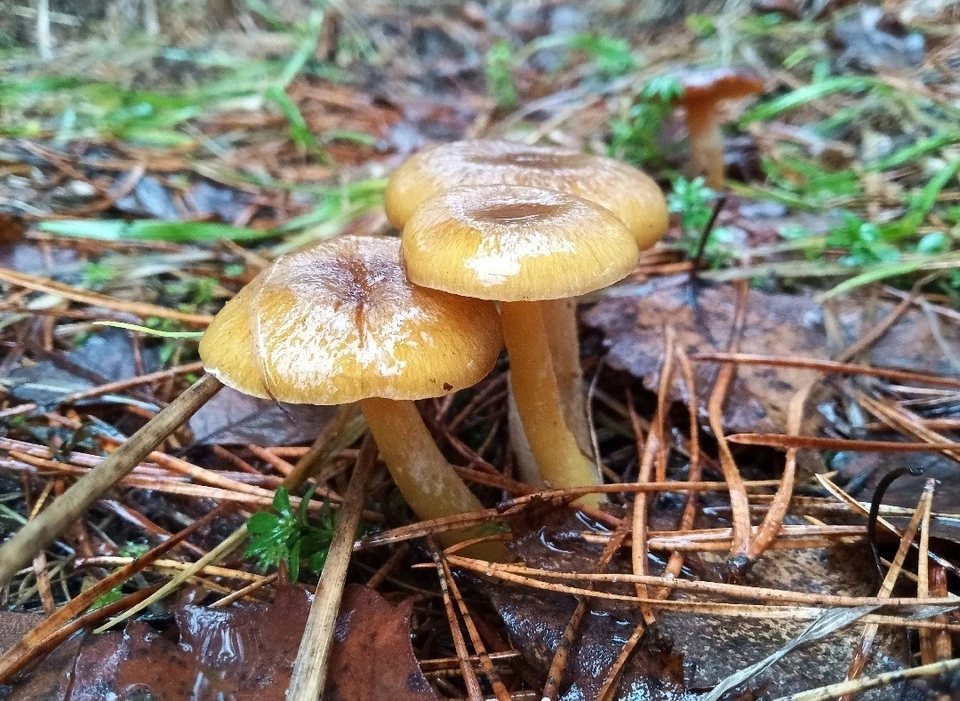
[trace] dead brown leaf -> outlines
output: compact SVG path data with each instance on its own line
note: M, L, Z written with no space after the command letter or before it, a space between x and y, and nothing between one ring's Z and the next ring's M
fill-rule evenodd
M776 651L806 628L809 622L708 616L665 610L657 612L659 631L652 641L649 632L626 665L615 698L619 701L646 701L650 699L681 701L697 698L717 682ZM744 577L743 584L807 592L856 596L875 594L874 571L863 546L843 546L830 549L769 550ZM576 603L575 597L507 585L481 584L503 619L513 643L537 674L544 676ZM593 701L614 659L641 619L636 607L609 601L594 601L590 614L584 617L578 641L572 646L567 667L567 686L561 686L560 701ZM844 679L860 630L855 625L794 651L753 683L774 698ZM528 536L516 548L529 566L552 570L590 571L600 546L576 543L558 529ZM904 633L893 631L878 640L870 675L911 665ZM717 581L723 556L704 554L702 559L687 559L694 577ZM915 701L925 698L923 690L914 688L897 689L897 698ZM611 565L610 572L630 572L629 556L621 554ZM862 695L869 701L882 701L889 689ZM720 521L701 516L699 526L718 526ZM566 533L582 530L582 525L571 519ZM624 594L633 593L625 586L609 589ZM670 521L662 509L656 520Z
M662 278L651 283L637 296L605 298L585 314L585 324L604 333L609 347L608 364L642 379L651 392L656 390L659 379L657 373L663 354L664 327L668 324L676 328L678 339L690 353L723 351L732 326L736 292L731 284L699 288L694 309L689 304L689 287L682 278ZM822 307L809 295L771 294L751 290L748 299L748 312L740 352L827 359L838 350L828 340ZM727 432L785 432L789 399L814 375L808 370L759 366L741 366L725 406L724 423ZM952 371L950 363L921 311L909 311L872 347L871 360L876 365L940 372ZM846 300L837 305L837 314L843 335L839 345L851 344L894 307L888 303L876 304L876 319L868 318L867 305L857 299ZM701 414L705 416L706 398L716 376L718 365L698 363L695 368ZM960 340L960 332L953 326L942 325L939 331L948 345L956 347ZM673 399L688 401L680 381L673 386ZM817 427L813 420L803 430L809 434Z
M281 587L273 604L243 604L224 610L185 605L174 614L179 635L177 640L140 621L130 622L124 631L95 636L76 636L55 651L7 697L11 701L42 698L52 701L93 701L109 697L119 701L150 698L201 701L283 701L310 607L310 594L297 587ZM397 701L435 701L436 697L421 671L411 648L409 633L410 602L394 608L375 591L354 584L346 589L337 623L336 634L331 656L325 701L372 701L387 698Z

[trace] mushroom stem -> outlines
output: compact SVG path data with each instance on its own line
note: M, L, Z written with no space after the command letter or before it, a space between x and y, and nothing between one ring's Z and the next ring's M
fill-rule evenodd
M557 382L558 394L563 416L581 451L589 457L593 455L590 429L586 408L586 393L580 364L578 330L576 315L576 300L569 298L540 302L554 372ZM511 386L508 398L508 418L511 443L519 472L524 482L539 487L545 486L525 433Z
M513 393L530 447L537 460L544 483L553 488L558 488L601 484L600 476L594 463L581 452L574 436L566 424L561 406L557 380L553 369L541 305L537 302L501 302L501 311L505 343L510 357ZM578 500L582 505L595 506L604 500L599 494L589 494Z
M591 434L586 411L586 396L580 360L578 327L576 315L576 301L570 298L540 302L546 335L564 417L569 428L582 452L588 456L592 456Z
M443 457L413 401L378 398L365 398L359 403L382 456L395 482L409 505L419 518L428 520L480 510L485 508ZM470 528L440 534L440 541L447 545L490 534L481 528ZM502 544L490 541L465 549L474 556L504 560Z
M722 143L722 135L716 119L714 102L697 102L687 105L687 118L690 152L689 175L693 177L704 175L707 186L716 189L723 188L725 174Z

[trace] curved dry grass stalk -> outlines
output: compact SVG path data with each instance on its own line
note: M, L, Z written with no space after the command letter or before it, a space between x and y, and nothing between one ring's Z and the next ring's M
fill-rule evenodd
M727 395L736 374L736 363L728 363L721 366L708 401L708 411L709 423L717 442L721 468L728 486L733 528L733 541L731 549L731 566L734 573L747 564L751 538L751 526L749 508L749 501L743 481L729 446L724 437L722 414ZM742 280L738 285L737 307L728 348L728 353L735 356L746 319L747 286Z
M797 464L797 450L791 447L787 452L780 485L749 547L748 556L752 561L759 558L778 536L784 518L788 510L793 491ZM807 383L792 396L788 407L787 422L787 431L790 436L800 434L805 405L816 383L816 380Z

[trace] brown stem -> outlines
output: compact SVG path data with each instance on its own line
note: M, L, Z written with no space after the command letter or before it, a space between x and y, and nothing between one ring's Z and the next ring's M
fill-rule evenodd
M722 189L724 182L724 167L722 141L722 136L716 119L714 102L689 104L687 108L687 118L690 152L689 174L690 178L703 175L708 186L714 189Z
M594 463L582 453L574 436L566 424L561 406L557 381L554 372L540 304L536 302L505 302L500 304L505 342L510 359L513 393L528 441L539 466L541 476L546 484L554 488L601 484L601 477ZM599 494L589 494L578 500L582 504L594 507L604 500Z
M205 375L153 418L120 447L78 481L51 505L26 524L0 548L0 587L9 583L18 570L26 565L51 542L81 517L91 504L126 476L164 440L218 391L224 386L212 375Z
M421 519L428 520L483 510L483 506L442 455L422 419L414 402L375 398L360 400L360 405L380 452L397 486L412 509ZM447 545L490 534L480 528L454 530L437 536ZM500 543L485 543L469 548L472 553L482 553L492 559L503 560L505 551Z

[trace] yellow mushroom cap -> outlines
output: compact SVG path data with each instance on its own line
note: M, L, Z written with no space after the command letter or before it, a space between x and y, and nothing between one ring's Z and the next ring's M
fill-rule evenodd
M459 187L426 200L414 213L403 229L402 252L408 275L415 284L460 295L499 301L543 300L572 297L605 287L625 277L635 266L639 253L633 236L609 210L587 200L559 192L519 186Z
M199 350L206 369L226 385L247 394L293 403L340 404L371 397L408 400L439 396L475 384L490 372L502 347L501 324L494 304L413 286L407 279L400 263L400 242L397 238L343 236L279 259L239 292L214 319L201 340Z
M558 191L578 196L604 206L620 218L635 237L640 250L648 248L663 237L668 227L668 211L663 193L651 178L639 170L616 160L560 148L528 145L498 140L467 140L442 144L422 151L409 158L391 176L385 194L385 207L388 218L397 228L402 228L418 206L429 197L454 187L485 185L518 185Z

